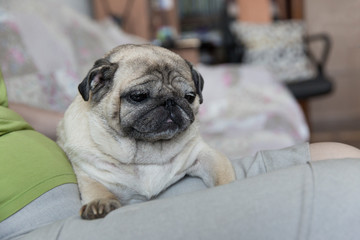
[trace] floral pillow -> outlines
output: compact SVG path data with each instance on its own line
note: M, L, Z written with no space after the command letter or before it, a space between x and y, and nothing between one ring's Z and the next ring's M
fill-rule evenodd
M77 86L95 61L115 46L126 43L144 43L144 40L130 36L122 31L114 24L108 21L101 24L87 17L76 12L60 1L49 1L35 0L31 1L13 0L0 7L0 65L7 88L9 101L24 103L41 108L60 111L64 111L77 94Z
M16 76L23 75L35 72L36 68L33 62L24 45L19 32L19 29L15 21L9 17L6 17L6 12L0 9L0 16L2 16L2 20L0 22L0 36L1 40L0 49L0 65L4 76Z

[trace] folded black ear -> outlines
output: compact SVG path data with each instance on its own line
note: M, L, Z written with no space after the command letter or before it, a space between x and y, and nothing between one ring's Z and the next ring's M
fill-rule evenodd
M193 66L190 62L186 61L189 66L191 70L192 78L195 84L197 94L199 95L200 105L203 101L202 91L204 86L204 81L200 73L196 70L195 70Z
M78 89L82 97L85 101L89 101L90 93L91 91L93 95L97 93L97 98L99 99L110 89L114 75L118 67L118 64L112 63L108 60L103 58L96 61L82 82L79 84Z

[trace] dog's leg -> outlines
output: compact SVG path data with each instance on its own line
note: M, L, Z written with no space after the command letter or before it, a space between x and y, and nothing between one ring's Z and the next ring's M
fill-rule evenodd
M82 201L84 204L80 210L80 214L83 219L91 219L102 218L106 216L109 212L118 208L121 207L120 202L115 195L108 190L105 186L89 177L87 174L81 171L76 171L78 182L79 187L81 195Z
M231 163L226 156L214 149L206 145L199 154L196 161L187 174L191 176L195 176L201 178L208 187L216 186L226 184L231 182L235 180L235 173Z

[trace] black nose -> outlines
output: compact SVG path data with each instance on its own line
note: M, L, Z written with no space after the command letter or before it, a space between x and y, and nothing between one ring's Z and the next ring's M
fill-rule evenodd
M175 106L176 103L175 103L174 99L170 99L172 98L168 99L167 99L164 104L165 108L169 108L173 106Z

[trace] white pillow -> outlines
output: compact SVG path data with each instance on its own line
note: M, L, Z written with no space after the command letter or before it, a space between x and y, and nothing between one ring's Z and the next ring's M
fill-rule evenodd
M235 35L245 46L244 63L265 67L271 72L272 72L276 80L283 82L288 82L311 79L315 75L315 71L304 51L304 46L303 37L305 33L305 29L303 21L277 21L273 23L266 24L262 24L242 22L237 22L232 25L232 30Z

